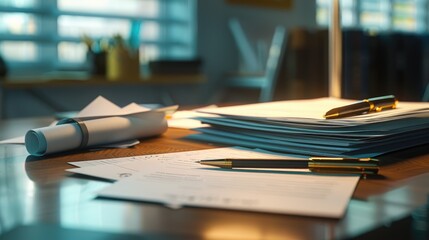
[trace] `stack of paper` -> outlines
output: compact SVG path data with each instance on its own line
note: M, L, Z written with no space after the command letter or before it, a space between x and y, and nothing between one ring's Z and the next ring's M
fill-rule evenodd
M415 102L399 102L397 109L389 110L351 117L329 120L323 118L324 114L330 109L356 102L352 100L329 98L319 98L321 99L283 101L227 107L205 110L204 113L211 113L212 117L198 117L200 121L211 126L197 129L201 133L187 137L189 139L256 148L305 156L332 156L355 157L373 157L390 152L423 144L429 143L429 103Z

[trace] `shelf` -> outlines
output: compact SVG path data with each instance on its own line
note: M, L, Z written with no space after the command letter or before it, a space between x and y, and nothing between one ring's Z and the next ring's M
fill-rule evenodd
M143 76L139 79L128 79L111 81L101 76L91 76L74 74L67 74L63 75L30 76L15 78L8 78L4 81L0 83L3 89L25 89L38 88L61 87L68 87L83 86L87 87L92 86L133 85L172 85L195 84L201 84L206 82L206 77L202 74L160 74L148 76Z

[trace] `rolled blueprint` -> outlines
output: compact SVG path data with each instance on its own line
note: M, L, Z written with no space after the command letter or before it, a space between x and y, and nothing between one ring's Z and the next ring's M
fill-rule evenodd
M83 148L102 146L108 144L132 140L159 135L165 132L167 128L167 122L165 119L165 113L152 111L141 114L101 118L85 120L71 119L62 124L58 125L34 129L27 132L25 136L25 145L28 152L32 155L37 156L41 156L53 153Z

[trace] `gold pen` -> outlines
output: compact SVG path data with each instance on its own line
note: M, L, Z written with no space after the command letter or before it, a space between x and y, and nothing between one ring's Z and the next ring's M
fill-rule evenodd
M327 119L332 119L353 116L360 115L372 112L377 112L381 111L385 109L392 109L396 108L398 101L394 95L389 95L385 96L377 97L365 99L352 104L332 109L327 112L324 116Z
M312 157L308 159L224 159L202 160L196 162L205 165L231 169L234 168L273 168L282 169L301 168L308 169L313 172L326 173L361 174L365 175L370 174L377 174L379 170L379 162L377 159L369 158L348 158L326 157Z

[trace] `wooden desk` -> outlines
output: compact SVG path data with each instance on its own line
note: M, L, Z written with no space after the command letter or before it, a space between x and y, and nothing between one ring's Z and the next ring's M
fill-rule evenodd
M415 208L424 204L428 193L429 177L426 173L429 169L429 154L426 146L406 152L397 153L381 159L393 162L381 168L382 177L371 179L361 179L346 214L342 219L330 219L224 210L220 210L190 207L177 210L173 210L157 204L103 199L95 198L95 192L111 183L91 178L86 178L68 173L63 170L72 167L66 162L85 160L182 151L213 148L213 145L186 141L181 138L192 132L188 130L170 129L163 136L146 140L133 149L116 149L80 152L37 159L27 156L24 146L0 146L0 234L21 224L44 223L58 225L69 228L88 229L106 232L141 234L147 236L155 236L159 239L336 239L359 237L367 239L404 239L409 237L411 220L409 215ZM47 125L52 119L18 119L0 121L0 139L17 136L24 133L31 128Z

